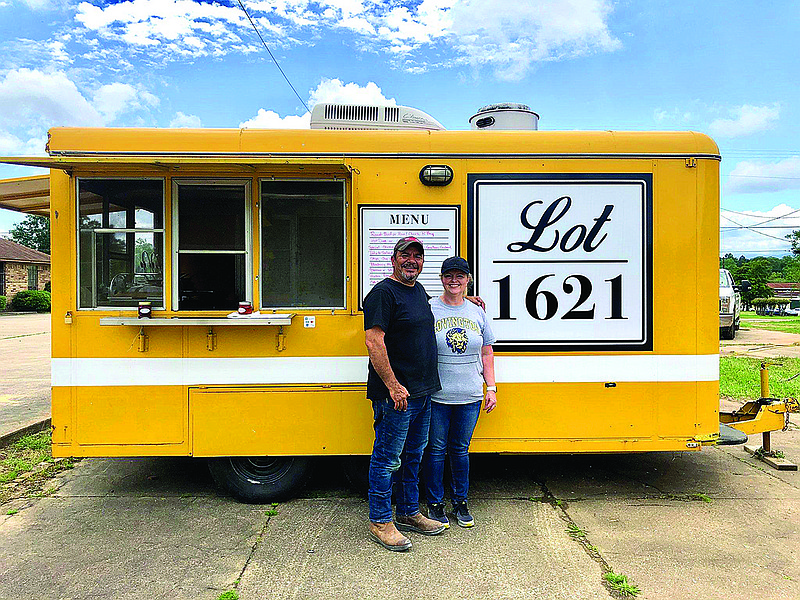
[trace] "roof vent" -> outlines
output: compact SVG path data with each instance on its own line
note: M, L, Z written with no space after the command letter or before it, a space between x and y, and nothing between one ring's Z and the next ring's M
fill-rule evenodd
M311 129L350 130L444 130L443 126L431 116L417 109L404 106L350 105L321 103L314 106L311 117Z
M470 118L471 129L514 130L537 130L539 115L531 110L528 105L515 103L499 103L485 106L479 109L477 113Z

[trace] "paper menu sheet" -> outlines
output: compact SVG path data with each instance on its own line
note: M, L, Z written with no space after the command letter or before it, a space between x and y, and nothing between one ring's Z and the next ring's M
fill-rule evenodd
M394 247L398 239L409 236L417 237L424 246L424 262L422 272L418 280L430 296L437 296L443 292L439 276L441 264L446 258L458 254L458 230L459 206L422 207L418 206L388 207L361 206L359 213L359 306L363 305L363 299L372 287L392 272L391 258Z

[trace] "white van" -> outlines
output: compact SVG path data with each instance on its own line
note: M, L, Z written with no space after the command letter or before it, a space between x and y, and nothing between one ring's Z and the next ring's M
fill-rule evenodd
M729 271L725 269L720 269L719 278L720 293L719 312L719 319L720 335L721 339L731 340L735 338L736 331L740 326L741 302L741 295L738 288L735 285L732 277Z

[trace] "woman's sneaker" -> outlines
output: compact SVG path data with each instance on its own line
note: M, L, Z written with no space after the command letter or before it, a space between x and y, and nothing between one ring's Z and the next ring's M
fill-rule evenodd
M459 526L469 528L474 526L474 520L468 509L467 502L465 501L453 501L453 510Z
M450 525L449 519L446 515L445 510L445 503L432 503L428 505L428 518L438 521L442 523L446 529L449 529Z

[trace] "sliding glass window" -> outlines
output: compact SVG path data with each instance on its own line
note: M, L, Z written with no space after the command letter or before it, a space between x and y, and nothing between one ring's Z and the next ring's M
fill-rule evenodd
M151 301L155 307L163 307L164 183L163 179L98 179L82 178L78 180L79 250L79 266L78 283L80 308L118 307L136 307L140 301Z
M236 310L240 301L252 300L250 256L250 182L233 180L173 180L173 233L175 237L174 272L178 274L173 283L175 310Z
M343 181L323 180L262 180L260 184L261 210L261 303L263 308L344 308L346 288L345 277L345 185Z

